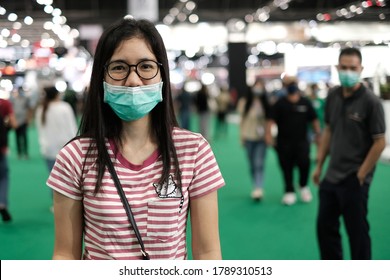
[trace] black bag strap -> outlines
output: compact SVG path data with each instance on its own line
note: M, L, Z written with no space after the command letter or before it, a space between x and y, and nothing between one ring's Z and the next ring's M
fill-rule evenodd
M129 220L134 230L139 243L141 248L141 252L144 260L150 260L149 254L146 251L144 245L132 212L131 208L123 190L122 186L115 170L111 160L109 156L107 166L110 173L114 181L117 190L123 204Z

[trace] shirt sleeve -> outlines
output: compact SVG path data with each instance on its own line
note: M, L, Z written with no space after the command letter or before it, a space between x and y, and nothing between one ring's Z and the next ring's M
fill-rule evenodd
M374 139L375 138L384 134L385 134L386 128L384 112L383 106L380 100L378 99L377 98L373 104L371 114L369 120L369 122L370 132Z
M51 172L47 181L47 185L54 190L72 199L81 200L83 196L81 186L81 173L82 169L81 148L78 139L70 143L63 148L61 150L57 156L55 164Z
M208 142L203 138L202 139L199 144L199 147L195 164L194 177L191 185L189 188L189 194L191 198L197 198L208 194L224 186L225 183L213 152Z

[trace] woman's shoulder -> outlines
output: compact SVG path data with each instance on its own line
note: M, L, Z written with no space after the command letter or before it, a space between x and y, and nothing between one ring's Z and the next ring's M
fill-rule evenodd
M196 156L196 154L207 154L211 151L211 147L207 140L199 133L194 132L184 129L177 127L175 127L173 131L173 136L172 136L175 148L177 153L179 157L190 156Z
M191 139L199 139L203 138L201 134L199 133L193 132L183 128L178 127L174 127L173 132L173 137L174 141L176 139L184 138Z
M93 152L93 141L91 138L83 137L75 137L75 138L71 140L61 149L61 153L72 154L77 154L81 156L85 155L87 152L89 150ZM90 150L91 148L92 146L92 150Z
M176 143L181 143L185 142L190 143L194 143L207 142L205 138L199 133L194 132L178 127L174 127L173 132L173 141Z

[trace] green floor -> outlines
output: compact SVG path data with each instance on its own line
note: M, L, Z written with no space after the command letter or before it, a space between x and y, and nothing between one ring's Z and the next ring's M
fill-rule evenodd
M236 125L230 124L228 133L228 137L215 140L211 142L215 154L227 184L219 193L220 230L223 259L240 260L244 259L253 260L318 260L318 252L315 233L315 220L317 209L317 190L311 185L314 195L314 201L309 204L298 203L290 207L282 206L280 202L282 191L282 178L276 159L274 150L269 149L267 153L265 188L265 198L263 202L257 203L252 202L249 196L251 188L248 167L243 148L238 143L238 130ZM0 259L31 260L50 259L53 247L53 216L49 209L51 202L49 190L44 186L47 175L46 167L39 154L35 128L29 130L31 155L30 160L18 160L15 155L13 132L10 136L11 152L9 159L11 180L10 199L10 209L13 216L13 222L9 224L3 224L0 220ZM390 165L379 163L370 193L369 214L371 230L373 253L373 259L382 260L390 260L390 223L386 222L390 214L390 190L389 186L390 176ZM343 231L344 240L345 258L349 258L347 240Z

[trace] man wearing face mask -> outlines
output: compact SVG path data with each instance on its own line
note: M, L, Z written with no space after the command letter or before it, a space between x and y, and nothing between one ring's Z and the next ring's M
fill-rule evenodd
M275 146L283 176L285 186L282 204L289 206L295 204L297 200L293 182L293 170L296 165L299 170L299 177L300 197L302 202L307 203L312 200L312 195L308 183L310 163L310 141L308 134L309 124L311 123L316 134L317 144L320 131L319 122L317 116L310 100L302 95L298 87L296 77L285 77L284 81L287 91L287 95L279 99L273 106L271 110L271 117L267 122L265 138L267 145ZM275 124L278 131L275 144L274 145L271 131Z
M317 221L317 234L321 259L343 259L340 232L340 215L344 221L349 240L351 259L371 259L371 243L369 233L369 224L367 219L368 211L368 195L369 187L373 177L376 163L385 146L385 130L384 111L379 98L360 82L360 75L363 69L361 52L355 48L345 48L340 52L338 70L341 86L329 91L325 107L325 126L317 159L317 165L313 174L313 181L319 185L319 207ZM328 153L330 157L327 170L323 179L319 184L322 167Z

